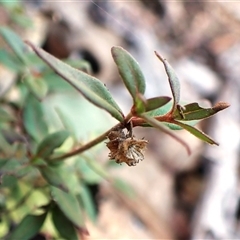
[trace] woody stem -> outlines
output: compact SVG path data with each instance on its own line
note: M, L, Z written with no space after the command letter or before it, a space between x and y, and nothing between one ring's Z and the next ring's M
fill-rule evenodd
M110 132L116 129L127 125L130 120L132 116L133 115L129 114L125 117L124 122L122 122L117 124L113 127L93 140L82 146L76 149L71 151L71 152L64 154L63 155L51 158L50 160L54 160L54 161L58 160L62 160L66 158L71 157L75 155L79 154L91 148L101 142L105 140Z

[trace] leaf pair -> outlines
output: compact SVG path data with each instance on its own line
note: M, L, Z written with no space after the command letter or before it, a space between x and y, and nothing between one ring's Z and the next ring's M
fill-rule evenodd
M148 99L145 98L144 95L146 87L145 79L143 74L138 63L127 51L120 47L112 47L111 51L114 60L118 68L119 73L126 87L131 95L133 99L133 106L131 112L135 115L150 111L154 109L159 108L167 103L172 99L169 97L165 97L165 96Z

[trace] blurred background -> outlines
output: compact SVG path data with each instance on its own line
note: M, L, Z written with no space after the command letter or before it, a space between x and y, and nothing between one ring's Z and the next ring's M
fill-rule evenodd
M91 235L85 239L235 239L240 239L239 145L240 137L240 3L236 1L163 1L159 0L119 1L61 1L27 0L20 2L0 2L0 24L12 27L24 40L28 40L60 59L76 59L85 60L90 66L92 75L99 78L107 87L126 114L132 106L131 98L120 79L110 51L112 46L121 46L131 53L139 63L145 76L147 84L146 97L153 97L161 95L172 96L163 66L153 53L156 51L169 61L179 76L181 84L181 101L192 102L204 100L214 104L219 101L225 101L231 104L231 107L200 123L198 127L215 139L221 146L209 146L183 130L175 133L187 142L193 152L189 157L184 148L172 138L154 129L134 129L134 135L150 141L143 161L130 169L127 165L110 164L107 171L113 176L123 180L136 192L138 198L132 198L131 191L124 195L112 188L108 182L97 178L90 179L89 187L96 209L96 220L94 224L89 218L86 225ZM116 123L108 114L85 101L81 96L54 82L60 89L59 94L49 93L42 102L45 116L51 130L57 129L59 122L52 120L56 118L53 112L55 106L61 106L62 111L68 116L68 121L80 142L85 142L101 134ZM7 94L11 98L16 97L12 87L15 77L0 61L0 97ZM108 151L103 143L89 151L91 157L103 164L108 163Z

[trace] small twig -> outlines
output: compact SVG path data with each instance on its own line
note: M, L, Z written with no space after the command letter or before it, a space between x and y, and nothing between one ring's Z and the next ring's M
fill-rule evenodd
M122 125L119 123L109 130L104 133L93 140L82 146L68 153L64 154L60 156L54 157L50 159L51 161L54 160L62 160L69 157L79 154L91 148L101 142L105 140L109 133L114 129Z
M104 133L93 140L82 146L68 153L64 154L60 156L54 157L50 159L51 161L54 160L62 160L69 157L79 154L91 148L96 145L105 140L110 132L120 127L124 127L130 120L132 116L131 114L128 114L125 118L124 122L120 123L119 123Z

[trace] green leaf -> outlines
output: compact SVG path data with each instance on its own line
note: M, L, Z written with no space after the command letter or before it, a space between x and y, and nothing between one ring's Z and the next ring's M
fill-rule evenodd
M76 196L71 193L67 193L57 188L53 187L52 188L52 194L53 198L56 202L59 207L66 217L77 227L83 230L85 229L84 219L83 218L83 214L77 199Z
M49 54L43 50L35 46L29 42L27 43L41 59L49 65L55 72L76 89L87 99L92 103L97 106L105 110L109 113L115 118L120 121L124 121L124 116L121 110L114 100L109 92L102 82L95 78L87 74L68 65Z
M148 99L147 98L146 107L146 112L148 112L159 108L159 109L168 103L171 99L170 97L164 96L159 96L161 97L156 97Z
M19 65L19 62L15 55L12 54L4 49L0 49L0 63L12 70L15 71L19 71L23 68L21 67L23 66Z
M62 172L61 168L57 167L43 166L39 167L38 168L42 175L49 184L58 188L66 192L70 191L69 190L68 187L65 182L67 181L67 179Z
M0 29L0 33L3 37L5 40L9 45L20 60L25 66L27 63L27 58L25 57L26 51L25 53L26 48L25 45L19 36L10 29L7 27L1 27Z
M133 115L134 117L134 115L138 115L145 112L146 110L146 100L142 94L138 93L136 96L134 104L131 110L131 111Z
M13 150L14 151L12 146L8 142L1 132L0 133L0 149L5 156L10 156L13 154Z
M48 89L48 87L43 78L37 77L33 77L33 76L29 74L24 80L24 81L31 92L37 99L42 100L46 96Z
M162 122L160 122L157 120L145 114L142 114L141 117L148 123L152 126L161 131L169 135L175 139L177 141L184 146L188 154L190 155L191 151L189 147L186 142L181 139L176 135L174 134L164 126Z
M69 122L69 116L63 112L61 108L57 107L56 106L54 110L56 111L56 112L61 122L64 127L64 129L66 129L70 134L71 132L71 136L76 144L77 142L78 144L78 138L76 130L75 130L73 125L72 125L70 120Z
M25 165L18 161L19 160L13 159L8 159L5 163L5 164L1 166L1 173L3 174L15 176L15 177L20 178L24 176L34 169L30 166Z
M85 72L89 74L92 72L91 64L88 61L80 59L67 59L66 58L65 63L73 67Z
M5 165L8 160L9 159L0 159L0 169Z
M38 142L39 142L46 136L48 132L48 128L45 121L41 104L40 103L33 95L29 94L28 98L27 96L25 107L23 113L24 126L28 133Z
M81 190L79 195L77 196L80 201L82 202L83 208L86 212L91 220L94 222L96 221L97 216L97 212L96 207L94 203L93 198L88 187L84 184L81 184Z
M59 233L61 237L62 238L72 240L78 240L78 237L75 229L73 224L63 213L60 208L59 208L56 204L52 210L52 219L56 229Z
M37 148L37 151L36 156L44 159L49 157L54 151L55 149L60 147L69 136L69 132L68 132L64 130L63 131L59 131L51 134L44 138Z
M15 176L7 175L3 175L2 177L1 175L1 179L0 183L1 181L1 186L3 187L12 188L17 185L18 180Z
M167 104L163 105L163 106L153 110L146 113L146 116L154 118L157 117L162 116L169 112L172 106L172 102L168 102ZM161 124L167 126L169 129L174 130L181 130L182 128L180 126L166 122L162 122ZM146 127L152 126L147 123L145 123L141 126Z
M84 181L85 182L91 184L98 184L102 181L103 177L99 174L97 173L98 169L95 171L94 167L90 166L89 165L83 158L79 157L76 162L76 168L79 173L80 171L81 176ZM95 161L95 165L99 166L100 164ZM101 169L100 170L101 172Z
M211 108L206 108L200 107L198 103L192 103L185 105L182 107L180 106L174 113L174 119L177 120L187 121L204 119L209 117L226 108L230 105L224 102L220 102Z
M146 113L146 116L152 117L156 118L154 117L162 116L169 112L171 108L172 104L172 102L168 102L168 103L161 107L154 110L150 111ZM166 122L162 122L162 124L163 124L169 128L169 129L174 130L182 130L182 127L179 126L175 124L173 124ZM193 120L188 122L188 124L192 126L196 125L199 121L200 120ZM145 124L147 123L143 124L143 127L149 127L149 124ZM179 110L177 108L174 113Z
M0 109L0 122L16 121L16 117L6 109L2 108L1 106Z
M135 103L138 97L139 92L142 96L145 92L145 90L146 86L144 76L137 61L125 50L122 47L116 46L111 49L112 56L118 68L119 73L122 78L124 83L126 87L130 93Z
M5 163L1 168L1 172L4 173L13 173L18 170L21 166L21 163L18 161L14 159L8 159Z
M76 166L79 170L84 180L84 181L90 184L97 184L101 182L103 178L104 179L108 179L109 177L110 176L108 171L100 164L93 158L95 157L89 157L85 155L82 155L81 159L80 157L79 159L76 165Z
M211 144L220 145L217 143L207 135L198 129L195 128L191 126L181 122L177 121L175 121L175 124L179 125L179 126L188 131L195 136L203 141L208 143Z
M7 240L14 240L18 239L25 240L31 239L33 237L38 233L42 226L46 218L47 214L45 212L44 214L38 215L29 215L25 216L21 222L19 224L10 234L7 238Z
M162 116L169 112L171 108L173 103L171 102L173 101L169 102L161 107L158 108L151 111L148 111L146 114L147 116L154 117Z
M172 112L176 109L178 102L179 104L180 98L180 83L178 78L174 70L169 63L168 63L166 59L163 59L155 50L155 53L156 55L163 64L166 72L167 73L169 82L173 97L173 101Z
M27 163L28 161L27 152L28 152L26 143L16 141L15 143L14 141L13 148L13 157L17 159L23 163Z

